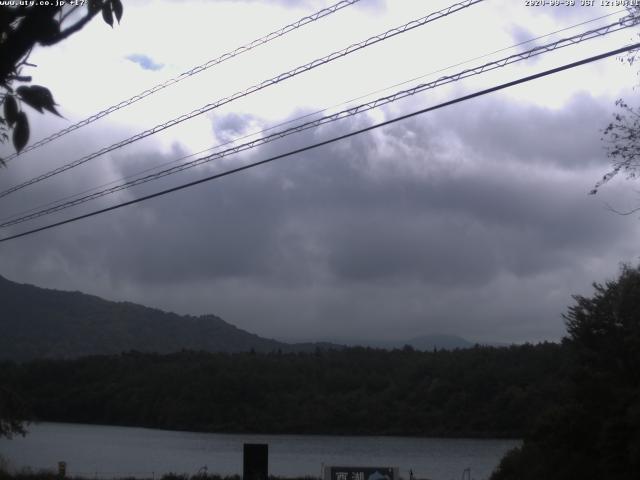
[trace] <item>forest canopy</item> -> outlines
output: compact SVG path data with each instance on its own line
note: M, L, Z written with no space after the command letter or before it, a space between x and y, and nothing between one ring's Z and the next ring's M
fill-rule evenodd
M215 432L321 433L332 434L379 434L470 437L520 437L530 426L539 413L562 399L562 388L567 359L564 348L556 344L547 343L535 346L483 347L451 351L419 352L410 347L392 351L361 348L338 350L318 350L314 353L250 353L222 354L187 352L165 355L130 353L114 356L87 357L73 360L42 360L19 364L8 362L0 364L0 376L26 398L33 418L40 420L127 425Z

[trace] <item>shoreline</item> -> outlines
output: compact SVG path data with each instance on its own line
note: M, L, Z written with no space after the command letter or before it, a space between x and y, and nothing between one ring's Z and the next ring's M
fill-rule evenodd
M203 429L196 429L192 430L180 428L171 428L163 426L154 426L138 424L113 423L109 424L103 423L80 422L61 420L33 420L25 422L26 435L29 435L29 425L53 424L113 428L126 428L148 430L158 432L205 434L235 436L240 435L253 436L295 436L357 438L383 438L388 439L397 438L451 440L500 440L521 441L523 435L501 435L499 431L494 434L483 432L468 433L463 435L430 433L424 434L400 433L368 433L336 432L332 431L318 432L298 431L294 432L286 431L271 432L261 431L244 431L238 430L214 431ZM15 438L21 438L18 434Z

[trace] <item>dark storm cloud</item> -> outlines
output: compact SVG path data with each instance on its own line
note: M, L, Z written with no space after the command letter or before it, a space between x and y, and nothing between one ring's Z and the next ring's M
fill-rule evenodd
M601 140L602 131L610 120L614 105L603 105L584 92L574 96L568 105L556 110L530 105L514 108L512 100L481 100L476 108L454 108L444 111L442 116L447 126L453 128L459 137L473 146L479 156L489 155L491 159L506 162L516 161L524 166L535 164L550 164L562 169L582 169L595 165L605 165L607 161ZM580 138L581 142L576 142L575 138ZM484 126L490 126L490 131Z
M31 272L32 278L57 279L60 287L86 290L112 297L114 291L130 299L179 311L218 313L242 326L272 336L354 334L366 327L370 335L427 333L437 331L466 334L485 339L520 340L550 338L563 331L559 316L578 285L591 283L595 263L615 269L633 242L633 226L604 211L586 194L598 169L607 165L600 151L598 128L608 113L606 107L584 94L562 110L535 108L495 98L421 117L200 186L3 247L2 272L12 279L12 272ZM277 142L245 156L243 161L258 160L368 124L363 118ZM118 176L181 156L179 147L170 155L129 156L125 151L113 157ZM126 194L128 198L235 165L240 160L230 158L169 182ZM230 115L216 119L215 132L244 132L253 118Z
M571 113L513 109L496 102L454 122L455 112L425 121L420 119L386 129L381 135L357 138L345 144L319 150L200 187L140 207L152 220L140 226L136 220L122 227L128 248L112 248L109 263L114 270L128 271L139 281L158 283L219 278L251 278L258 281L290 283L313 278L314 271L322 271L338 282L381 282L402 279L434 284L483 283L505 270L524 276L563 266L602 243L613 232L592 221L586 190L578 188L574 177L556 179L543 172L578 168L583 152L572 147L556 130L561 127L568 135L588 137L580 121L595 110L576 101ZM445 147L442 139L450 140L452 131L464 145L451 160L437 157ZM266 147L250 159L261 159L287 149L293 142ZM297 143L304 144L342 132L337 125L319 135L309 133ZM447 162L470 161L453 175L445 168ZM523 175L535 160L543 173ZM526 129L534 139L519 131L526 119ZM597 158L586 146L583 154ZM497 108L501 115L487 115ZM404 135L402 143L393 141Z

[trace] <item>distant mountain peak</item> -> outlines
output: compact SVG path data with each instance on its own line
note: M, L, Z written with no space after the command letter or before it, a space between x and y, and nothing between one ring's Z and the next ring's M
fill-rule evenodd
M432 334L425 334L407 339L393 340L373 339L333 339L329 340L351 346L358 346L385 349L400 349L406 346L409 346L417 350L426 351L435 350L451 350L469 348L473 347L474 343L460 336L451 334L434 333Z

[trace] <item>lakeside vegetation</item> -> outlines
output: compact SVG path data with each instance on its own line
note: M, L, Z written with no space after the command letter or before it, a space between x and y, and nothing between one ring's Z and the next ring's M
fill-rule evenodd
M192 475L169 473L161 476L151 478L129 477L119 477L118 480L242 480L242 476L236 475L223 476L214 474L204 473L200 473ZM12 473L0 467L0 480L61 480L61 477L56 473L52 471L41 471L35 472L27 470ZM317 477L308 476L302 477L281 477L270 475L268 480L321 480ZM87 477L77 476L65 476L65 480L95 480L95 478L88 479Z
M565 317L568 335L563 342L572 358L572 365L561 402L557 402L539 418L525 436L522 446L507 453L491 480L562 480L570 478L589 480L626 480L640 477L640 267L623 267L618 279L601 284L594 284L595 293L590 297L574 296L575 304L570 307Z
M98 356L69 360L41 360L24 363L0 362L0 378L23 398L34 420L137 426L194 431L223 432L403 435L457 437L491 437L520 438L531 426L540 413L562 400L569 359L565 348L557 343L508 347L477 347L463 350L422 352L409 348L390 351L367 348L350 348L342 350L318 350L314 353L254 353L218 354L188 351L165 355L132 352L120 355Z
M476 347L464 350L421 352L409 347L390 351L367 348L319 349L312 353L212 353L188 351L173 354L129 353L62 360L8 361L0 363L1 386L18 400L34 420L90 423L220 432L359 434L467 437L524 437L523 445L506 454L491 480L557 480L569 478L623 480L640 477L640 268L624 266L618 279L595 285L592 297L576 296L565 317L567 335L560 344L549 343L506 347Z

